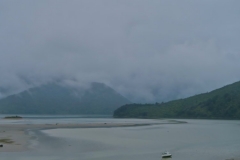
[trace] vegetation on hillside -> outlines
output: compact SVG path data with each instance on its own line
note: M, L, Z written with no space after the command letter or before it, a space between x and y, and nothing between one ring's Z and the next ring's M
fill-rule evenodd
M42 86L32 88L26 91L21 92L21 93L9 96L0 100L0 114L70 114L103 115L112 115L114 110L119 107L130 102L124 97L111 88L102 83L92 83L90 87L84 90L60 85L53 83L42 85Z
M236 83L229 85L211 92L194 96L188 98L171 101L166 103L144 104L131 104L125 105L121 107L114 111L114 117L121 118L195 118L218 119L240 119L240 82L236 82Z

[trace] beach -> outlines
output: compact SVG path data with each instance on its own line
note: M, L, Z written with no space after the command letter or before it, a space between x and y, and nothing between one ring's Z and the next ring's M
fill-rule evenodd
M106 123L108 122L100 123L79 123L81 124L71 123L73 124L67 123L63 124L59 123L39 124L0 124L0 142L3 146L4 147L0 147L0 152L19 152L29 150L29 142L32 137L28 133L29 131L34 130L38 130L38 131L50 129L54 129L75 128L99 128L120 127L133 127L151 125L168 124L185 123L181 121L167 120L162 120L158 122L146 123Z
M188 159L199 160L203 159L208 160L239 160L240 140L239 136L240 132L239 125L240 121L202 120L152 120L100 119L82 119L73 121L64 119L65 120L57 120L33 121L17 121L5 123L1 120L0 127L0 139L4 142L9 143L0 143L4 145L0 149L1 155L4 159L13 160L17 158L20 160L38 160L42 159L55 160L61 160L65 159L74 160L78 160L80 156L82 160L109 160L136 159L140 160L151 159L161 159L161 152L167 150L174 154L172 159L183 160Z
M29 137L26 133L24 129L20 127L14 126L0 126L0 144L4 145L2 146L4 147L0 147L0 152L16 152L28 150L27 149Z

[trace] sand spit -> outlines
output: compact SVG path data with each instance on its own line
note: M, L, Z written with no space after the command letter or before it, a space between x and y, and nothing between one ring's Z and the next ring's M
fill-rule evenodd
M121 127L131 127L140 126L155 125L166 124L170 124L187 123L185 122L173 120L159 120L159 122L155 123L94 123L66 124L61 124L57 123L53 124L0 124L0 145L3 145L3 147L0 147L0 152L19 152L28 150L28 145L31 138L31 135L27 134L29 130L41 130L48 129L69 128L100 128Z
M9 128L10 127L4 128L6 127L0 127L0 144L4 146L0 147L0 152L14 152L25 151L27 149L27 145L29 137L26 133L25 135L25 131L21 129Z

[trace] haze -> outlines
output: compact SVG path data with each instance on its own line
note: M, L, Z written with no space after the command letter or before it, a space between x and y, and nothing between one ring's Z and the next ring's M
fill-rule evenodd
M72 85L84 86L91 82L101 82L113 88L133 102L160 102L178 98L182 98L203 92L207 92L230 83L240 80L239 67L240 51L240 8L240 1L236 0L173 0L169 1L165 0L59 0L52 1L46 0L37 1L27 0L0 0L0 97L21 91L30 87L53 81L59 81Z

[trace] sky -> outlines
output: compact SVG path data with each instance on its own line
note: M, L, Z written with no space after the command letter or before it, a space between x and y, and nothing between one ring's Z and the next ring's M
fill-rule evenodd
M101 82L111 87L132 101L142 103L167 101L173 99L183 98L212 90L240 80L240 51L240 15L240 0L135 0L43 0L39 1L27 0L0 0L0 97L19 92L30 87L56 81L61 81L70 85L86 85L92 82Z

